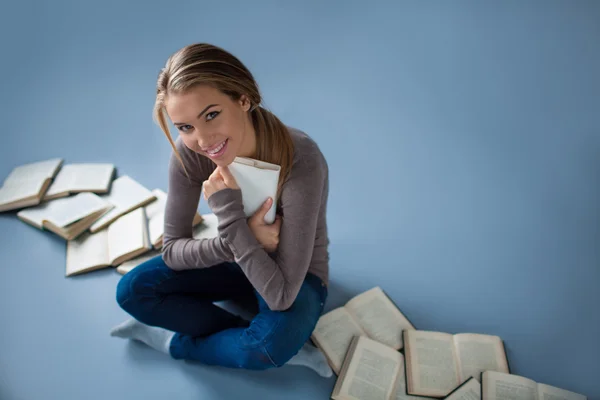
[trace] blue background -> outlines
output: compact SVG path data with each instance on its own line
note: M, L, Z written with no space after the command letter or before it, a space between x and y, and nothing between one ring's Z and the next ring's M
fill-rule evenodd
M427 1L379 3L340 1L173 1L4 1L0 7L0 62L2 139L0 147L0 177L19 164L59 156L67 162L110 162L149 188L167 188L168 143L151 118L157 74L170 54L189 43L204 41L220 45L238 56L253 72L264 94L266 105L286 123L306 131L318 142L330 165L331 292L326 311L379 284L419 329L497 334L504 339L513 373L600 399L600 76L600 1ZM110 337L109 329L127 316L115 303L114 290L120 275L111 269L65 279L65 245L63 240L18 221L13 213L0 214L0 240L3 259L0 283L0 399L241 399L327 399L336 380L320 378L310 370L291 366L265 372L237 371L172 360L141 345Z

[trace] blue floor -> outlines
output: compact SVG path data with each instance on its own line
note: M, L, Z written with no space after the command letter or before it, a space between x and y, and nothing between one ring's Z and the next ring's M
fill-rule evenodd
M331 295L325 311L342 304L355 294L379 284L419 329L497 334L504 339L513 373L600 399L600 149L600 1L394 2L393 7L348 1L217 1L74 1L3 2L0 11L0 62L2 139L0 143L0 178L18 164L59 156L67 162L110 162L148 187L166 189L170 146L151 119L155 80L167 57L179 47L198 41L212 42L233 52L255 73L267 105L286 123L307 131L319 143L330 164ZM65 279L65 242L23 223L10 213L0 215L0 247L4 260L0 282L0 400L107 399L328 399L335 382L293 365L265 372L237 371L172 360L141 345L109 337L110 328L127 317L113 299L119 275L111 269Z

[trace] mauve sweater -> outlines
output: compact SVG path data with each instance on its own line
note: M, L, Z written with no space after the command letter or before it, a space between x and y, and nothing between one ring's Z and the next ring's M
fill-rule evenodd
M293 164L289 178L283 187L278 208L283 218L280 233L278 249L270 255L262 247L250 229L243 208L241 190L227 189L216 192L208 199L208 204L217 217L219 236L211 239L193 239L192 234L192 221L200 200L202 182L206 180L217 166L209 159L191 150L177 137L175 144L191 179L187 177L179 161L173 153L170 159L168 193L165 216L162 256L167 266L174 270L180 270L211 267L224 262L236 262L272 311L287 310L294 302L308 271L322 279L324 285L328 285L329 271L328 235L326 217L329 183L327 162L314 140L298 129L288 127L294 146Z

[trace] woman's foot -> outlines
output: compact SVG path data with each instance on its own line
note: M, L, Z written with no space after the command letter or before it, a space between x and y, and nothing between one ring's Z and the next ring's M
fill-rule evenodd
M134 319L129 319L124 322L116 326L111 330L110 335L116 337L126 338L140 341L157 350L170 355L169 349L171 340L174 334L175 333L165 329L146 325Z
M327 378L332 376L333 372L329 365L325 356L321 350L307 342L299 352L287 362L287 364L294 365L301 365L311 369L321 376Z

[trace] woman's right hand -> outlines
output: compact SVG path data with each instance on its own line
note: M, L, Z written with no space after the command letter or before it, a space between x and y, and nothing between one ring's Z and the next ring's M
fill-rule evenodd
M257 240L268 253L274 252L277 248L279 243L279 235L282 222L281 216L277 215L275 221L271 224L267 224L264 219L272 205L272 199L268 198L263 204L248 220L248 224L252 232Z

